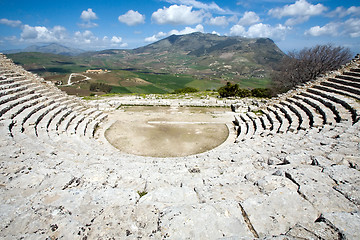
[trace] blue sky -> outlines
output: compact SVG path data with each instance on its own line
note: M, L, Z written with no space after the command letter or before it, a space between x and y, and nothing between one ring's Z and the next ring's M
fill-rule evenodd
M246 0L216 0L212 1L202 0L144 0L130 1L117 0L103 1L81 0L41 1L37 0L29 1L12 1L0 0L0 50L17 49L35 44L42 45L55 42L66 46L89 50L97 50L113 48L136 48L164 38L172 34L185 34L197 31L207 33L231 36L256 37L267 37L273 39L278 46L285 52L328 43L348 47L355 53L360 53L360 5L358 0L348 0L344 1L334 0Z

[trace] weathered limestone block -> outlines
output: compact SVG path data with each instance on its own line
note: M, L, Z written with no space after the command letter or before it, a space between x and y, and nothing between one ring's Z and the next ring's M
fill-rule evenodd
M359 212L350 213L346 212L328 212L330 213L326 213L322 214L322 218L326 224L332 227L337 230L340 234L341 239L360 239L360 216Z
M313 167L309 166L310 167L303 167L299 169L290 169L284 174L290 179L299 186L298 192L308 201L320 212L337 212L342 211L349 212L356 211L357 209L356 205L350 201L342 194L337 191L333 188L337 184L326 174L322 173L322 169L318 167L314 166Z
M256 195L261 194L258 187L251 182L247 181L232 183L228 184L220 181L221 182L215 183L216 182L211 183L207 183L204 187L197 189L196 188L197 192L201 197L202 202L206 203L210 203L228 200L242 201L247 198Z
M275 191L280 188L288 188L290 192L291 191L292 191L296 192L298 187L292 181L288 179L283 176L271 175L269 175L255 182L255 184L263 194L271 194L271 192Z
M339 232L334 229L323 222L319 222L315 221L315 222L302 225L297 224L289 230L286 234L286 236L292 237L295 239L322 239L333 240L340 239L341 236L340 236Z
M343 194L347 199L355 204L360 207L360 172L357 170L348 167L343 165L335 165L324 169L324 173L328 174L337 184L334 188L336 190Z
M247 215L255 230L260 238L271 235L278 235L287 231L296 224L301 224L309 222L314 222L320 214L312 205L298 194L294 188L280 187L273 191L269 194L247 199L241 203Z
M82 237L86 236L90 239L157 239L161 239L161 229L159 225L159 217L160 213L159 209L151 205L144 205L140 206L132 205L121 205L117 206L109 206L105 207L98 217L96 217L93 221L88 223L84 229L88 232L81 232Z
M198 204L188 205L172 206L165 209L161 212L160 219L160 225L163 238L164 237L172 239L215 239L225 237L241 237L250 238L254 237L250 230L248 228L242 216L242 213L237 202L220 202L222 203L210 204Z

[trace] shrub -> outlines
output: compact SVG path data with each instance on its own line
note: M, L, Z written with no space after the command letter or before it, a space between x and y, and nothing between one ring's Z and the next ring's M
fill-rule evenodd
M270 89L266 88L256 88L251 90L251 95L254 97L264 98L268 98L271 97L271 93Z
M238 84L231 84L230 82L226 82L228 83L224 86L219 88L218 91L220 97L247 97L251 96L251 91L247 89L241 89Z
M112 86L109 85L104 83L91 83L90 86L89 90L92 91L97 92L101 92L110 93L112 89Z
M176 94L187 93L191 93L198 92L199 90L195 88L189 87L184 87L186 88L178 89L175 90L171 93Z
M314 79L320 75L332 70L336 70L342 65L349 61L351 57L351 53L348 48L340 47L335 47L330 44L326 45L320 45L310 48L305 48L299 51L290 52L281 62L277 71L272 74L272 91L273 95L286 91L297 86L298 85Z

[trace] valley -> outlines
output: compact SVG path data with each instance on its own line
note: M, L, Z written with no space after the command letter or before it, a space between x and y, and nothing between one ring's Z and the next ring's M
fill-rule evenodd
M21 65L27 70L37 74L53 82L69 94L73 94L81 96L98 95L109 93L137 93L141 94L162 93L170 93L177 89L192 87L201 91L216 90L228 82L237 83L242 88L266 88L270 82L270 75L276 65L282 58L284 54L272 40L263 38L252 39L237 37L230 37L199 33L193 33L186 35L173 35L157 42L140 48L130 50L112 49L95 52L86 52L71 56L67 52L65 55L41 52L23 52L6 55L16 63ZM91 79L66 87L68 77L73 73L83 74ZM109 86L107 92L97 91L91 91L92 84L104 84ZM88 69L106 69L110 71L100 74L84 73Z

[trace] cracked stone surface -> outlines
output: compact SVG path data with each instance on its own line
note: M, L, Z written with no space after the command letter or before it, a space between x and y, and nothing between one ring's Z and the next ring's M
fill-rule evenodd
M0 239L220 239L224 240L247 239L360 239L360 157L360 121L353 124L349 121L293 132L263 136L258 135L237 143L228 143L207 152L191 156L170 158L141 157L121 153L107 142L103 136L106 127L100 125L95 139L65 132L39 137L26 133L14 132L12 137L8 134L7 119L0 119Z

